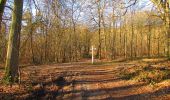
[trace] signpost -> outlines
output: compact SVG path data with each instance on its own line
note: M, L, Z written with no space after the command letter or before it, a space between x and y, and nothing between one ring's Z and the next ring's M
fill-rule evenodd
M92 45L91 50L90 48L92 57L91 60L92 64L94 64L94 57L96 48Z
M92 45L92 64L94 64L94 47Z

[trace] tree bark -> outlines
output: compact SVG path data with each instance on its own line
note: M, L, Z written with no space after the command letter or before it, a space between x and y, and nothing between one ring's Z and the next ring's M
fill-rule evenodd
M169 7L170 7L169 5L170 1L169 0L165 0L165 4L166 2L165 7L165 15L166 19L165 17L166 22L165 20L166 27L167 39L167 55L169 59L170 57L170 11Z
M0 0L0 35L1 33L1 26L2 18L5 6L6 2L6 0Z
M98 52L99 60L101 60L101 5L99 0L98 4L99 2L98 7L98 18L99 18L98 23L98 27L99 29L98 28L99 41L99 45L98 49L99 51Z
M148 54L148 58L152 57L151 56L151 25L150 24L152 23L149 23L149 27L148 25L149 30L147 34L147 44ZM150 20L150 19L149 18L149 20Z
M132 32L131 37L131 59L133 59L134 47L134 26L133 17L132 17L134 13L132 10L131 15L131 22L132 20L131 25L131 34Z
M5 69L5 74L4 78L7 82L12 83L18 80L19 59L19 49L20 39L21 23L22 19L23 5L23 0L14 0L14 6L13 10L12 19L11 29L10 29L8 45L7 54Z

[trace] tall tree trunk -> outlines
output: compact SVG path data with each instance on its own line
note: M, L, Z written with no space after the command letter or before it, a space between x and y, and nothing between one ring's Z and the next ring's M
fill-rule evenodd
M134 48L133 42L134 44L134 25L132 21L131 25L131 29L132 33L131 38L131 60L133 57L134 49L133 46Z
M36 61L35 56L33 45L33 26L31 24L30 33L30 46L31 48L30 47L31 51L32 56L31 54L32 63L35 64L36 63L35 59Z
M143 31L140 32L141 39L141 43L140 41L141 49L140 47L141 51L140 49L140 55L143 59L143 50L144 52L143 47Z
M135 57L138 57L138 41L137 37L138 37L136 33L136 40L135 44L136 42L135 47L136 45L135 50Z
M169 10L170 4L170 0L160 0L162 1L158 0L151 0L153 3L154 4L156 5L158 9L163 9L164 10L164 14L161 16L165 17L165 20L164 20L166 28L167 40L167 57L170 58L170 8Z
M45 45L44 46L44 59L45 63L48 63L49 62L48 53L48 25L44 25L46 26L43 26L43 30L46 30L42 32L44 32Z
M8 44L7 55L6 63L5 68L5 74L4 79L8 82L12 83L18 80L18 76L19 56L19 47L20 39L21 23L22 19L23 5L23 0L14 0L14 7L12 17L12 22L10 31Z
M0 39L3 39L3 34L1 33L1 29L2 25L1 27L2 20L2 17L3 15L6 2L6 0L0 0ZM3 59L1 58L4 58L3 55L2 51L3 51L1 47L0 49L1 55L0 53L1 59L2 61Z
M124 58L127 58L127 35L124 31Z
M133 59L134 47L134 34L135 36L134 31L134 22L132 21L134 21L133 17L135 13L135 12L131 7L131 38L130 42L131 42L130 46L131 50L131 56L130 54L131 58L132 59Z
M99 44L98 51L99 49L98 54L100 61L101 59L101 31L100 20L99 22L99 28L98 32L99 38Z
M115 14L114 16L115 10L115 9L116 8L112 7L112 14L111 27L112 40L111 44L112 42L111 49L112 54L111 58L112 60L116 58L116 33L115 28L116 30L115 21L115 16L114 18ZM114 1L113 4L114 5Z
M122 32L123 34L122 29L122 22L120 21L119 34L119 49L120 49L118 53L118 56L121 57L122 55ZM121 16L120 19L121 20L122 20Z
M160 35L160 33L157 41L157 47L158 45L157 49L158 47L157 52L158 50L157 55L159 58L160 56L160 37L159 39Z
M1 26L2 18L5 6L6 2L6 0L0 0L0 35L1 33Z
M150 30L147 37L147 43L148 55L149 59L151 56L151 35Z
M97 54L100 60L101 60L101 43L102 45L101 36L101 22L102 18L101 11L101 1L100 0L96 2L98 2L98 19L99 17L98 22L98 26L99 30L98 28L99 41L98 51Z
M168 39L167 44L168 51L167 54L168 58L170 59L170 25L168 25L167 26L167 41ZM170 24L170 22L168 22L169 24Z
M169 5L170 1L169 0L165 0L165 4L166 2L165 7L165 14L166 20L165 18L166 22L165 20L166 27L167 39L167 55L169 59L170 57L170 11L169 7L170 7Z

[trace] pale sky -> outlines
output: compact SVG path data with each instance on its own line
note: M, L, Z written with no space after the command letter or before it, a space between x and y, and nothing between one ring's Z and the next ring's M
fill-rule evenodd
M139 2L139 6L143 9L148 10L152 8L153 6L152 2L149 0L140 0Z

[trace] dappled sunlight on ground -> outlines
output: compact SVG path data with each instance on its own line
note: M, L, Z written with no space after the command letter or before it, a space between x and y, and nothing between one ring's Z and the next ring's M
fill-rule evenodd
M30 66L22 68L22 84L19 89L19 85L13 85L12 87L8 86L1 85L0 88L4 90L0 92L0 98L5 99L17 98L18 99L47 99L68 100L105 100L124 99L133 100L140 99L138 100L149 99L170 99L170 80L162 81L154 85L149 84L144 82L137 82L133 80L126 80L120 77L121 71L125 69L129 69L129 71L133 71L136 67L140 66L147 65L147 63L132 62L120 62L118 63L111 63L104 65L92 65L88 63L78 64L80 63L70 64L60 64L50 65L34 66ZM165 63L159 63L159 65L169 66L167 62Z

